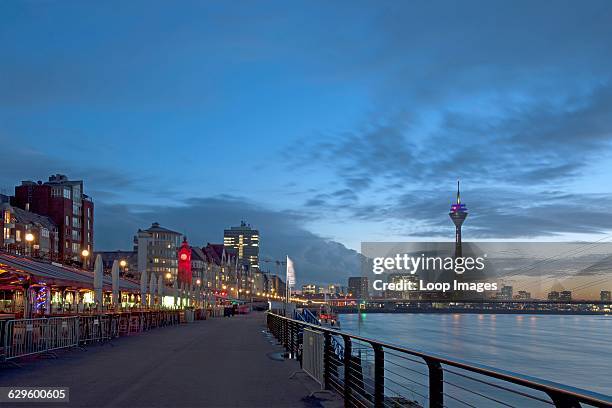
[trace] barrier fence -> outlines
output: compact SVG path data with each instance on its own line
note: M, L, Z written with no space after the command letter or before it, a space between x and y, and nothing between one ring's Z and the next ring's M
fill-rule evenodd
M267 328L284 347L290 358L297 358L309 374L322 383L323 388L343 394L345 407L369 408L422 407L438 408L447 407L540 407L577 408L590 406L597 407L612 407L612 397L597 393L515 373L381 342L268 312L267 317ZM336 342L342 347L334 347Z
M118 337L138 334L155 328L176 325L186 321L185 312L188 312L188 321L199 320L204 320L207 315L206 311L192 310L183 311L177 310L144 311L73 316L9 320L0 322L0 338L3 348L0 354L0 360L5 361L27 356L51 353L56 350L96 343L102 343Z

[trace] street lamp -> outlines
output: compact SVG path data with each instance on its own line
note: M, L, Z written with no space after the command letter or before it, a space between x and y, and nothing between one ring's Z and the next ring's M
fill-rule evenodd
M127 265L127 261L123 259L121 261L120 259L119 265L123 268L125 268Z
M87 268L87 260L90 254L89 250L85 249L83 249L81 253L81 255L83 258L82 266L85 268Z
M27 232L25 235L25 240L26 240L28 244L28 248L29 256L32 256L32 243L34 240L34 236L31 232Z

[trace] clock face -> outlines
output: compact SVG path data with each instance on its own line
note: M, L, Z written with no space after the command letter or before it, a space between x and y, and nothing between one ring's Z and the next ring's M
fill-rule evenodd
M187 254L183 253L180 257L182 261L186 261L187 259Z

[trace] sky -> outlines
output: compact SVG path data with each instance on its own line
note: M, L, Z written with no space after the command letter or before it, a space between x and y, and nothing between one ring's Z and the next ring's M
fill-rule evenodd
M185 233L193 244L222 241L222 229L245 220L261 231L263 258L295 257L299 282L343 282L357 265L361 241L452 240L453 229L447 213L459 178L470 215L463 228L465 240L541 240L552 241L601 239L612 231L612 77L612 3L606 1L392 2L256 1L211 2L119 1L96 2L42 1L1 1L0 7L0 192L10 193L22 179L44 180L54 172L85 180L85 192L95 200L95 246L107 250L131 248L133 233L155 221Z

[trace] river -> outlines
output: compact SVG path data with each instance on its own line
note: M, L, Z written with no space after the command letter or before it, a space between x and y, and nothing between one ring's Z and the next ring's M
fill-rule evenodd
M341 314L340 319L342 329L363 336L407 347L414 348L533 376L605 394L612 395L612 316L589 316L464 314L362 314L361 320L357 314Z

